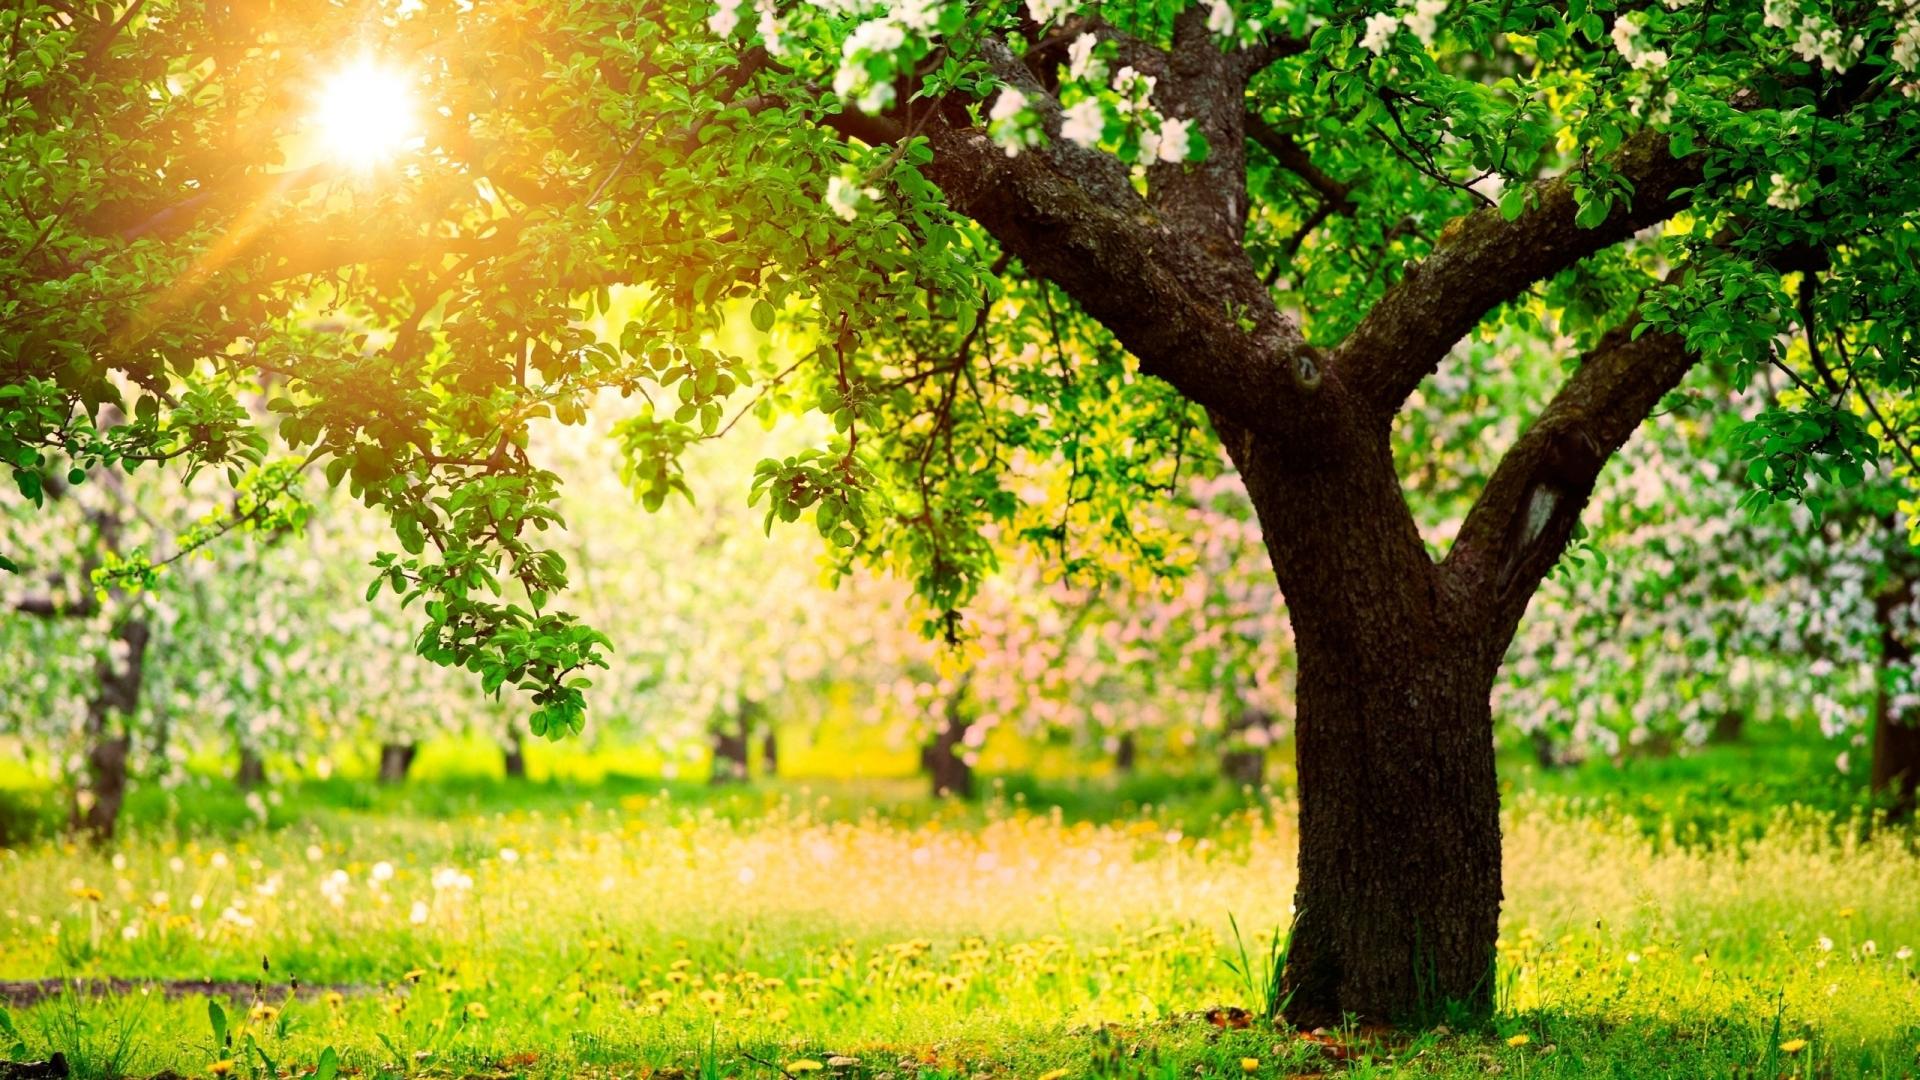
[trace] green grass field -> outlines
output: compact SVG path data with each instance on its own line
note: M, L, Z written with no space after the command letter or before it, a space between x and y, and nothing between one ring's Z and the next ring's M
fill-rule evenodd
M1798 803L1752 775L1778 775L1800 743L1774 740L1683 759L1544 775L1511 761L1499 1012L1492 1025L1406 1034L1342 1030L1307 1039L1260 1024L1222 1029L1204 1015L1216 1006L1260 1007L1272 932L1288 925L1295 837L1286 795L1250 798L1201 780L1060 781L1008 776L978 805L933 805L911 779L774 783L723 792L616 775L510 784L444 774L391 790L344 779L287 788L264 824L224 785L140 797L123 843L100 853L41 837L0 852L0 980L10 980L0 1057L66 1056L76 1075L337 1075L773 1077L811 1071L858 1080L1350 1076L1915 1076L1920 1060L1920 861L1910 829L1883 826L1842 783L1801 783ZM210 1016L207 979L225 1024Z

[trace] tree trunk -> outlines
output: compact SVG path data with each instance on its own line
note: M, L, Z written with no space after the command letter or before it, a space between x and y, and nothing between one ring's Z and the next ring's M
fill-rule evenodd
M131 735L110 733L109 715L115 711L130 717L138 707L144 674L144 657L151 635L145 619L135 617L122 622L115 635L126 648L124 667L115 668L111 655L101 657L96 666L100 687L88 705L86 725L88 740L85 781L74 790L68 829L98 843L112 839L128 785L128 759L131 747Z
M417 753L417 744L390 742L381 745L378 778L380 784L395 785L404 782L407 778Z
M771 778L778 775L779 752L777 731L770 721L762 734L763 774Z
M251 790L264 786L266 779L264 760L251 746L242 745L239 750L239 762L235 777L236 786L244 790Z
M712 762L709 783L716 785L744 782L749 776L749 722L747 710L743 707L725 720L717 722L712 732Z
M922 765L929 776L933 795L937 798L948 797L971 799L974 793L974 772L964 753L965 739L969 726L962 714L962 701L966 692L964 686L946 697L945 712L933 737L922 749Z
M1880 631L1880 642L1870 776L1873 791L1891 794L1896 815L1912 813L1920 785L1920 724L1913 718L1897 714L1888 685L1888 668L1912 664L1914 652L1900 633L1896 612L1913 604L1915 582L1906 580L1876 600L1876 613Z
M1401 662L1363 654L1328 656L1301 650L1297 730L1301 845L1295 931L1289 960L1290 1018L1317 1026L1338 1022L1349 1012L1382 1019L1429 1021L1455 1009L1475 1016L1491 1009L1501 883L1500 821L1489 698L1492 679L1463 665Z
M1466 589L1453 596L1404 506L1383 430L1354 445L1330 448L1324 468L1273 469L1257 446L1228 428L1224 433L1254 502L1293 627L1298 661L1295 732L1300 843L1294 929L1284 981L1288 1020L1303 1027L1335 1026L1350 1018L1393 1023L1490 1014L1501 887L1501 839L1490 696L1493 679L1526 597L1496 593L1502 606L1476 602Z
M1709 736L1709 742L1716 744L1734 744L1742 741L1747 715L1744 709L1729 708L1716 717Z
M522 740L517 733L508 738L503 748L503 761L505 777L511 780L524 780L527 775L527 769L524 745Z
M1237 787L1258 787L1264 780L1265 752L1261 749L1246 743L1242 734L1255 727L1263 727L1270 722L1270 716L1259 708L1244 707L1237 710L1227 724L1225 736L1225 745L1220 755L1221 776L1229 783Z
M1119 734L1114 747L1114 765L1116 772L1125 775L1132 775L1137 769L1137 740L1132 730Z

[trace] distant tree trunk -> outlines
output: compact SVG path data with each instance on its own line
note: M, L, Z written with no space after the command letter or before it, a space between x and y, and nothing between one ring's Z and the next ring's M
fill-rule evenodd
M717 720L712 730L712 761L709 784L717 785L744 782L749 774L750 707L743 705L730 716Z
M943 716L932 740L923 747L921 764L930 777L933 796L972 799L974 792L974 769L964 756L965 739L969 726L963 715L963 700L967 689L964 684L945 699Z
M125 665L116 668L110 652L96 663L99 688L88 704L85 726L88 742L85 782L74 791L69 828L97 843L112 838L126 794L131 736L111 733L109 715L114 711L130 717L138 707L144 674L144 658L150 639L150 628L143 618L129 618L120 625L115 635L126 648Z
M1117 772L1123 775L1130 775L1135 772L1137 765L1137 742L1133 731L1125 731L1118 736L1114 749L1114 766Z
M505 778L512 780L523 780L528 775L523 741L518 733L511 734L503 747L503 759Z
M1740 742L1744 736L1744 731L1747 715L1745 709L1729 708L1718 715L1715 719L1708 738L1710 743L1719 744L1732 744Z
M239 748L239 762L235 777L236 786L244 790L251 790L263 786L266 780L264 760L251 746L243 745Z
M404 743L390 742L381 745L378 781L383 784L392 785L404 782L407 778L417 753L417 744L410 742Z
M778 776L779 751L777 730L770 721L765 727L762 737L763 772L767 777Z
M1876 598L1876 613L1881 639L1869 783L1874 791L1892 793L1896 814L1910 814L1916 805L1916 791L1920 789L1920 724L1898 714L1887 686L1886 669L1896 664L1911 664L1914 653L1900 633L1895 614L1913 603L1915 581L1902 580L1896 588Z
M1257 727L1265 728L1271 721L1271 716L1265 710L1254 707L1241 707L1229 721L1226 730L1226 744L1220 756L1221 775L1231 784L1241 787L1258 787L1264 780L1265 753L1261 748L1248 745L1243 741L1243 733Z

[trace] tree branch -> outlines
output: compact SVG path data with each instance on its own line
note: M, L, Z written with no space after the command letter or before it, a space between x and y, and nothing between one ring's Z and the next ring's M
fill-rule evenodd
M1495 207L1485 207L1456 220L1443 231L1439 244L1425 260L1408 266L1401 281L1387 292L1328 360L1334 373L1384 413L1391 414L1457 342L1495 308L1524 294L1532 285L1667 218L1687 205L1687 196L1674 194L1698 182L1701 154L1674 160L1665 137L1649 130L1629 138L1609 163L1632 187L1631 202L1618 202L1597 226L1582 229L1575 221L1578 210L1570 181L1562 176L1530 184L1526 211L1509 223Z
M1278 310L1237 244L1224 254L1196 242L1135 193L1121 161L1061 139L1010 158L978 128L944 114L928 126L935 153L927 172L955 209L977 221L1030 270L1060 286L1140 359L1143 371L1169 381L1194 401L1256 431L1281 432L1310 411L1302 407L1319 383L1321 357ZM1001 42L985 44L983 55L996 74L1029 95L1048 134L1059 132L1060 108Z
M1631 333L1639 321L1637 314L1604 336L1502 459L1469 513L1452 548L1441 565L1444 586L1474 613L1492 616L1509 630L1516 625L1539 581L1548 573L1569 541L1602 467L1699 359L1677 335L1649 330L1635 340ZM1499 632L1488 639L1505 644L1510 635Z

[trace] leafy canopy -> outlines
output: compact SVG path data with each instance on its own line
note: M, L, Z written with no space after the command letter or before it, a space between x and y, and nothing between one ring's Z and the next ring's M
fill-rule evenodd
M1399 400L1432 370L1415 339L1504 329L1569 351L1598 348L1611 327L1669 335L1746 381L1768 367L1801 386L1738 428L1756 501L1808 500L1861 478L1883 444L1908 446L1919 300L1913 264L1920 14L1909 0L1617 3L1417 0L1410 4L946 1L350 2L58 4L29 0L0 11L0 193L0 451L24 500L110 469L218 470L239 490L309 467L388 516L395 541L372 580L421 614L420 653L533 695L537 733L576 731L607 639L555 605L568 577L554 542L556 479L528 449L535 425L578 423L603 392L645 399L617 433L627 482L649 509L687 491L680 455L741 420L817 411L835 432L812 449L758 466L750 485L770 524L808 518L842 557L900 568L949 634L1007 546L1038 545L1069 575L1164 562L1170 538L1138 504L1219 461L1212 420L1282 428L1314 410L1331 349L1337 378ZM380 153L315 120L342 71L381 72ZM205 529L240 529L296 513L256 496ZM1229 289L1181 301L1164 283L1217 263ZM615 304L628 316L615 333L594 326ZM761 347L729 347L745 322Z

